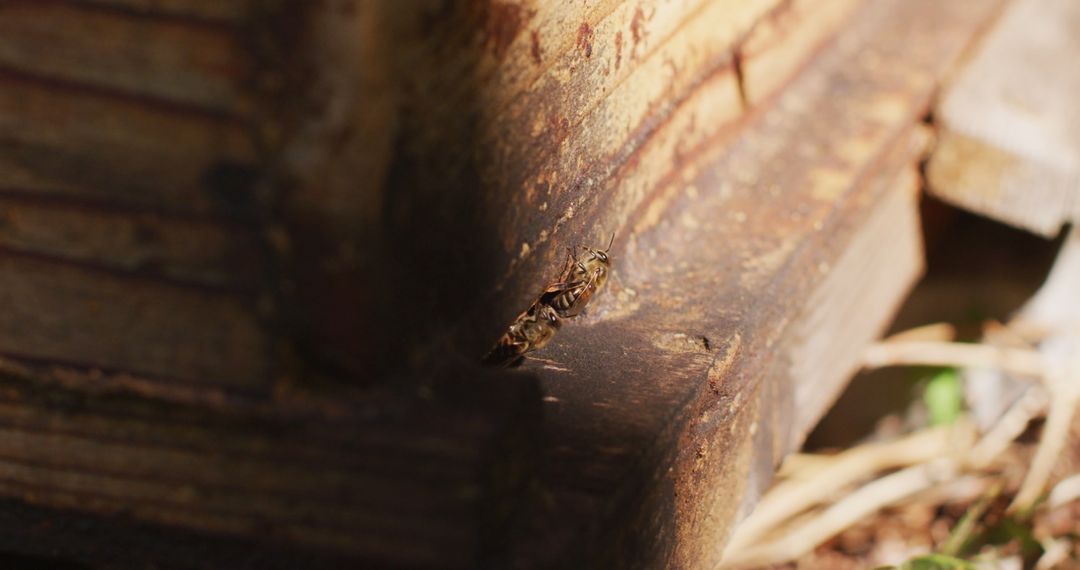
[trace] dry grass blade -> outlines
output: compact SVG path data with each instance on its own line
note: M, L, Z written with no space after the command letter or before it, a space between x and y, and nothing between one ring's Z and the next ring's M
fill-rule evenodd
M1070 502L1080 499L1080 474L1076 474L1060 481L1052 490L1049 495L1047 503L1051 509L1060 507Z
M976 469L981 469L987 466L1010 446L1014 440L1022 434L1031 420L1043 414L1048 404L1048 398L1045 390L1040 386L1031 386L1020 398L979 441L968 455L967 459L970 466Z
M793 453L784 459L776 475L777 480L805 480L817 475L821 470L829 468L835 463L837 456L833 456L813 453Z
M869 368L903 365L945 366L956 367L981 367L994 368L1015 374L1027 376L1041 376L1044 372L1042 358L1038 352L1029 349L1005 348L976 344L916 341L878 343L870 346L864 354L864 365Z
M885 507L903 500L938 483L952 478L956 472L956 462L943 458L901 470L871 482L855 491L839 502L802 521L794 528L781 530L782 535L779 539L754 546L740 552L734 552L724 563L725 567L743 567L773 564L791 560L809 552L829 538L841 532L863 518Z
M944 342L946 343L954 341L956 336L956 327L948 323L934 323L905 330L895 334L881 341L882 344L898 343L903 342Z
M1063 568L1065 563L1068 561L1072 548L1070 541L1059 539L1057 540L1050 540L1043 544L1044 554L1040 557L1035 566L1035 570L1050 570L1056 568Z
M1045 426L1029 470L1009 510L1014 512L1026 510L1032 506L1043 492L1052 470L1067 442L1070 428L1080 397L1080 369L1070 367L1052 375L1048 382L1052 396ZM1080 366L1079 358L1074 356L1072 365Z
M952 448L954 430L949 428L935 428L925 430L895 441L862 445L830 458L828 465L814 464L816 472L809 477L799 477L779 483L761 500L750 517L741 524L727 546L727 554L733 556L752 545L782 522L803 511L826 500L843 488L883 470L921 463L947 455Z

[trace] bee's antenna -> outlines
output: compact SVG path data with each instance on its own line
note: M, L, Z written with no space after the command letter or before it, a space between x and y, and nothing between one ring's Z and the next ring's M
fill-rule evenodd
M604 251L606 252L610 250L611 246L612 246L615 235L615 233L613 232L609 241L609 245L607 247Z

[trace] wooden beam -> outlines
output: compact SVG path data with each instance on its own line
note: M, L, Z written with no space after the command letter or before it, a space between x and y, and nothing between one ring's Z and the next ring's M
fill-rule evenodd
M363 399L310 397L297 393L279 404L256 399L190 405L132 396L128 390L106 385L96 394L91 385L66 386L61 378L5 361L0 379L0 496L25 502L34 517L50 522L36 527L0 514L5 547L28 553L55 553L135 567L165 563L189 568L241 560L242 567L287 566L308 556L321 567L339 567L348 560L419 567L459 568L480 564L487 552L498 550L514 498L523 493L529 477L538 399L534 385L472 374L425 387L425 397L388 392L366 394ZM254 549L254 541L276 543L281 560L241 556L245 544ZM59 534L49 529L82 520Z
M644 202L669 171L667 165L692 148L734 131L745 110L735 58L741 44L760 30L763 48L745 58L749 70L781 48L773 74L758 73L753 95L762 99L781 87L841 25L856 3L846 0L828 0L827 18L790 3L775 1L705 2L684 0L634 4L602 2L592 7L539 4L535 10L498 2L477 12L461 4L440 14L437 27L423 9L374 9L366 13L385 42L368 49L380 72L367 85L396 84L394 107L408 109L391 124L376 122L404 142L390 154L379 139L357 138L355 123L340 121L340 141L364 141L349 154L361 160L321 160L331 149L304 155L326 168L299 167L300 188L288 199L308 215L330 219L331 214L312 213L308 195L327 196L327 178L337 189L325 204L383 203L386 258L415 260L389 279L409 303L396 305L394 318L426 331L451 328L458 352L482 355L557 263L565 244L603 240ZM385 156L384 178L356 193L346 182L364 156ZM379 240L351 238L361 251ZM355 339L339 339L342 345L368 345ZM318 75L337 76L335 69L319 69ZM330 253L339 248L323 245L315 249ZM379 187L394 188L384 197ZM610 191L615 179L621 191ZM388 315L370 321L386 323Z
M840 35L783 92L750 116L736 138L711 138L687 149L637 211L624 218L610 210L625 190L617 177L595 190L603 214L575 214L572 224L618 232L613 273L606 292L595 300L588 317L566 325L552 343L523 366L540 377L544 391L548 448L543 481L557 514L548 514L552 527L535 535L561 538L566 549L523 548L525 559L547 552L564 563L588 557L600 565L639 567L709 567L719 563L725 539L739 512L748 510L782 456L797 445L855 367L857 348L880 332L921 267L914 173L925 137L918 125L939 82L1000 5L993 1L953 6L927 1L893 1L863 6ZM641 150L679 132L679 114L697 111L691 98Z

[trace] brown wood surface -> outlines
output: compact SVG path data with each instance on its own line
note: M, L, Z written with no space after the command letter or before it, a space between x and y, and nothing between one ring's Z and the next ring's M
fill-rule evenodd
M133 543L132 564L290 566L309 555L329 568L348 561L410 566L713 566L739 513L750 508L780 458L798 445L853 370L860 347L879 332L921 265L915 196L925 133L919 125L932 95L1002 2L705 0L576 3L277 1L18 0L0 3L0 421L0 528L22 514L41 525L13 529L3 547L112 564ZM519 371L486 371L476 360L554 276L568 246L603 243L615 231L613 275L605 290ZM79 527L59 538L47 525L76 520ZM271 543L280 557L242 555Z
M0 67L31 72L52 78L139 96L156 97L217 112L237 111L241 104L238 78L245 74L244 50L238 48L236 34L228 27L197 26L165 19L153 19L79 3L29 0L24 2L6 2L0 22Z
M609 290L595 301L590 318L566 326L547 349L525 367L541 376L549 422L548 484L566 510L595 513L593 536L569 532L566 539L609 546L607 561L630 566L710 567L719 561L723 542L743 498L764 485L777 461L797 444L840 388L858 350L829 337L843 335L855 346L878 334L920 266L912 178L924 136L917 126L937 83L1000 4L993 2L952 7L932 2L884 2L864 7L836 41L767 106L752 113L743 129L726 144L709 143L689 151L638 213L616 226L620 236ZM823 322L816 302L834 308L845 299L851 322L835 311ZM836 367L813 366L806 355L836 359ZM841 272L840 285L829 281L832 271ZM622 189L616 179L608 191ZM677 112L694 112L690 104Z
M285 551L283 559L273 560L259 553L239 558L240 567L291 567L308 555L325 567L337 567L347 559L415 567L468 567L501 548L508 506L525 492L529 461L520 454L532 448L539 397L526 383L511 384L471 371L468 378L448 371L444 382L427 388L425 397L393 392L372 393L360 400L293 397L279 404L235 397L185 404L163 402L159 391L142 398L136 385L102 377L81 377L64 369L29 366L6 360L0 363L0 495L54 510L53 525L95 514L97 521L58 536L48 525L10 529L29 543L0 542L13 550L35 553L60 552L83 559L109 562L124 567L166 566L201 567L238 559L237 550L255 540ZM103 520L114 527L102 532ZM131 545L134 536L146 542Z
M143 16L161 18L182 18L193 19L195 24L202 21L215 22L244 22L257 2L252 0L47 0L101 8Z

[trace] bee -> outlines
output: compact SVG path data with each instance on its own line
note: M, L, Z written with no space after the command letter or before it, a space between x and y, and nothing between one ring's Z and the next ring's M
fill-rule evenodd
M537 301L526 311L518 316L484 359L485 363L506 366L511 364L528 352L542 348L553 338L561 323L559 315L555 309L550 306Z
M572 252L568 253L567 261L558 281L548 286L540 298L540 302L553 307L561 318L574 317L581 313L592 297L607 281L610 265L610 258L608 254L614 238L614 233L605 250L582 246L586 253L579 257L575 257Z

